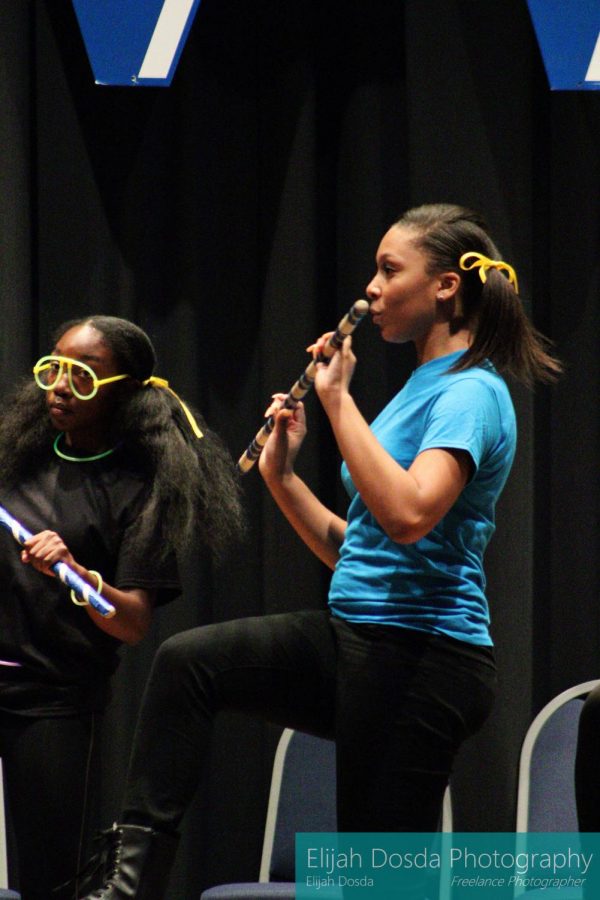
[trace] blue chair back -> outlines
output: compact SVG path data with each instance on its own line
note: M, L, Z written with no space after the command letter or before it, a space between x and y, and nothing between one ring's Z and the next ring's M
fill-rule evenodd
M287 728L282 735L274 763L260 877L260 881L294 881L295 837L297 832L333 832L337 831L336 806L336 776L335 743L330 741Z
M600 682L596 680L579 684L563 692L549 702L538 714L528 728L521 752L517 801L516 850L526 851L529 833L567 832L578 833L575 791L575 760L579 719L585 698ZM515 885L513 897L525 900L567 900L562 889L527 888ZM582 900L583 894L581 887L567 890L569 900ZM571 847L576 853L581 847L575 840Z
M521 752L517 805L517 832L578 832L575 796L574 772L579 718L585 697L599 682L596 680L580 684L563 692L548 703L538 714L528 729Z
M333 832L337 831L336 814L336 787L335 743L287 728L282 732L274 759L259 878L258 882L221 885L209 888L202 893L201 900L272 900L292 900L295 896L295 832Z
M578 831L574 789L574 774L576 739L579 718L583 704L583 699L574 698L555 711L540 732L530 766L530 779L528 829L535 832L574 832Z

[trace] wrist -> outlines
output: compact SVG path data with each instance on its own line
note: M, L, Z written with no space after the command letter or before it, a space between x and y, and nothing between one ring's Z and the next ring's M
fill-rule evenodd
M273 493L280 491L286 491L294 480L296 476L293 467L286 467L284 469L268 470L262 472L265 483L269 490Z
M355 406L353 398L348 389L341 389L336 391L328 392L320 398L322 405L327 415L331 421L340 417L350 408Z
M291 459L290 457L272 459L264 454L260 457L259 464L259 470L267 486L284 481L294 476L294 471L295 453Z
M101 594L103 589L103 579L100 573L94 570L84 570L78 573L84 582L92 587L97 594ZM73 590L70 591L71 600L76 605L81 606L85 606L89 605L89 601L86 589L81 595ZM83 567L77 567L81 570Z

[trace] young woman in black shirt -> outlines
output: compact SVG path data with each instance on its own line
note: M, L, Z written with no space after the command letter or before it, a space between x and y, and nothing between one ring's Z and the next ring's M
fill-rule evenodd
M60 326L51 354L34 367L35 381L19 387L0 420L0 503L33 534L21 552L8 532L0 532L0 748L6 785L6 798L16 837L20 888L24 900L58 899L72 895L73 887L52 894L52 890L74 874L85 851L82 845L94 789L93 753L99 744L99 729L121 643L136 644L148 630L154 608L181 593L175 553L196 529L216 556L240 530L241 514L236 469L222 444L173 392L165 381L154 376L155 353L147 334L131 322L116 317L94 316ZM108 619L70 595L50 567L63 561L115 606L116 614Z

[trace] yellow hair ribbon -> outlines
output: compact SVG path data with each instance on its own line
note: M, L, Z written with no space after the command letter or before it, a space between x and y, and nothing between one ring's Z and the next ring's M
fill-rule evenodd
M483 284L487 279L486 269L493 268L507 273L509 283L513 284L516 293L518 293L518 285L517 276L514 268L509 264L500 260L493 260L482 254L477 252L471 251L462 255L459 261L459 265L462 270L467 271L477 268L479 271L479 276ZM466 260L473 259L470 265L466 265Z
M168 380L156 376L152 376L144 381L143 385L150 385L167 390L177 399L183 410L195 435L198 439L202 438L203 434L198 425L193 415L185 403L169 385Z

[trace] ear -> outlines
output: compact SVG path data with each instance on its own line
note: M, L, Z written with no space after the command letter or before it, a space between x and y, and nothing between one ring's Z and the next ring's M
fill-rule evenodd
M437 299L443 303L456 297L461 284L461 279L460 275L452 271L438 275Z

